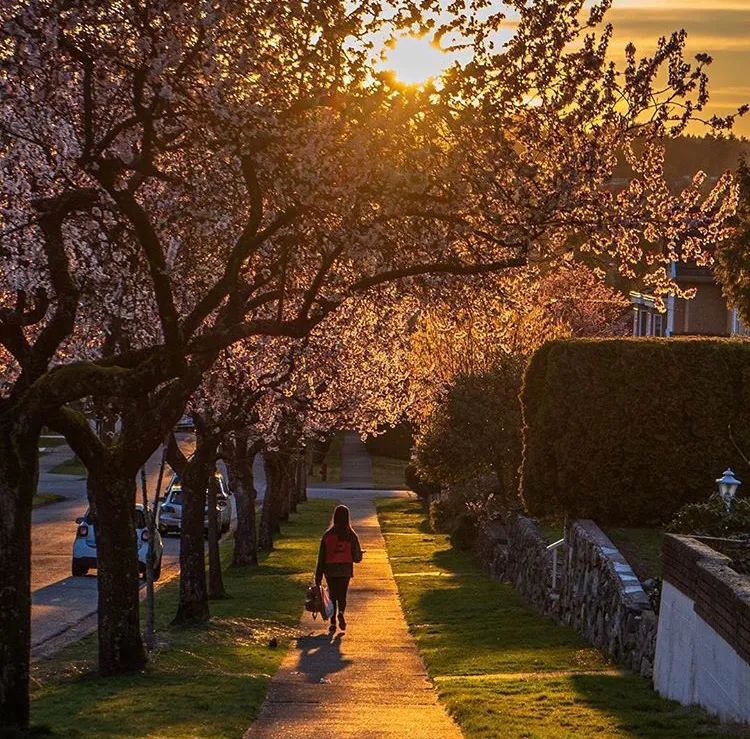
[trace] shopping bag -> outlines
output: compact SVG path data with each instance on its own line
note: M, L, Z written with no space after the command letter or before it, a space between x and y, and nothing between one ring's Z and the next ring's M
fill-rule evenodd
M334 606L329 594L328 587L321 587L321 614L324 620L329 620L333 617L334 611Z

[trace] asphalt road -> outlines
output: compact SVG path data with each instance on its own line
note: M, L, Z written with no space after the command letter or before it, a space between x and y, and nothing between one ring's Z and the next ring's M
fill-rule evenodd
M42 493L55 493L65 496L66 500L37 508L32 515L32 560L31 571L32 593L32 648L38 648L82 622L97 611L97 580L95 571L84 577L71 577L72 548L76 529L75 519L85 513L87 506L85 477L53 474L50 470L73 455L68 446L60 446L41 456L38 490ZM162 581L177 573L179 555L179 536L164 537ZM152 500L161 458L161 450L157 450L146 465L149 495ZM180 434L177 439L184 451L190 452L194 442L191 434ZM167 466L164 485L168 483L171 471ZM140 487L136 498L140 503Z

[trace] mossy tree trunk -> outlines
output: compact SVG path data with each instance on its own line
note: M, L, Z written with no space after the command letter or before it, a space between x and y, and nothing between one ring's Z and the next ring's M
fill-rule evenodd
M113 432L112 427L97 434L83 414L67 408L59 410L49 422L62 433L89 471L89 492L96 517L97 562L99 585L98 618L99 672L106 676L138 671L145 665L146 655L140 630L139 571L134 515L136 499L136 474L156 450L179 417L187 397L196 384L196 377L178 379L154 397L143 396L118 400L117 405L110 401L109 413L120 420L119 430Z
M178 607L173 622L178 625L206 623L210 616L205 561L205 516L207 488L215 467L217 449L219 441L218 437L208 432L200 417L193 415L196 425L196 445L194 453L190 459L186 459L173 440L169 444L168 459L170 464L180 477L183 499L181 525L180 560L180 587Z
M239 435L229 446L227 458L227 466L233 488L236 503L237 517L233 558L233 566L256 566L258 562L258 543L257 539L255 507L257 494L254 483L253 468L254 457L260 451L260 444L249 443L246 435Z
M38 478L38 450L39 427L9 415L0 416L0 732L26 727L29 721L29 667L31 635L30 561L31 555L31 511Z
M89 465L89 489L93 497L96 514L95 530L97 549L98 599L98 658L99 672L104 676L114 675L141 670L146 664L146 655L140 630L139 577L136 532L134 523L135 479L136 470L105 455L98 463Z
M273 547L273 541L274 535L279 529L278 514L279 504L278 500L281 494L280 485L280 479L277 453L267 451L264 455L264 463L266 478L266 489L262 507L258 538L258 548L262 551L271 551Z
M218 499L217 495L218 483L215 476L215 467L209 478L207 488L208 555L209 565L208 592L209 600L216 600L226 598L227 594L224 588L219 543L221 531L217 507Z

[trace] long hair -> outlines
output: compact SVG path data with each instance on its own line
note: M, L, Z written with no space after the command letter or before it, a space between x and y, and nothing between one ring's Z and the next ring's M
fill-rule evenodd
M332 520L331 529L340 539L349 539L353 532L350 523L350 513L348 507L344 505L338 505L334 511Z

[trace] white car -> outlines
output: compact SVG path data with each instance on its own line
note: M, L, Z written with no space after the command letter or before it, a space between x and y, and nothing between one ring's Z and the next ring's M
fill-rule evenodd
M182 486L178 477L174 475L160 504L159 519L159 529L162 534L173 532L179 533L181 529L183 498ZM217 495L217 512L219 528L222 534L229 530L231 519L230 493L226 485L223 475L217 472L215 476L218 484ZM207 504L204 515L204 525L206 536L208 529Z
M87 574L88 570L97 568L97 553L95 537L95 518L88 509L85 515L76 519L77 527L73 548L72 561L72 576L83 576ZM144 510L143 504L136 504L134 508L134 520L136 532L139 567L140 572L145 576L149 544L148 518L152 515L150 510ZM155 555L154 580L158 580L161 573L163 546L161 535L156 528L154 545Z

